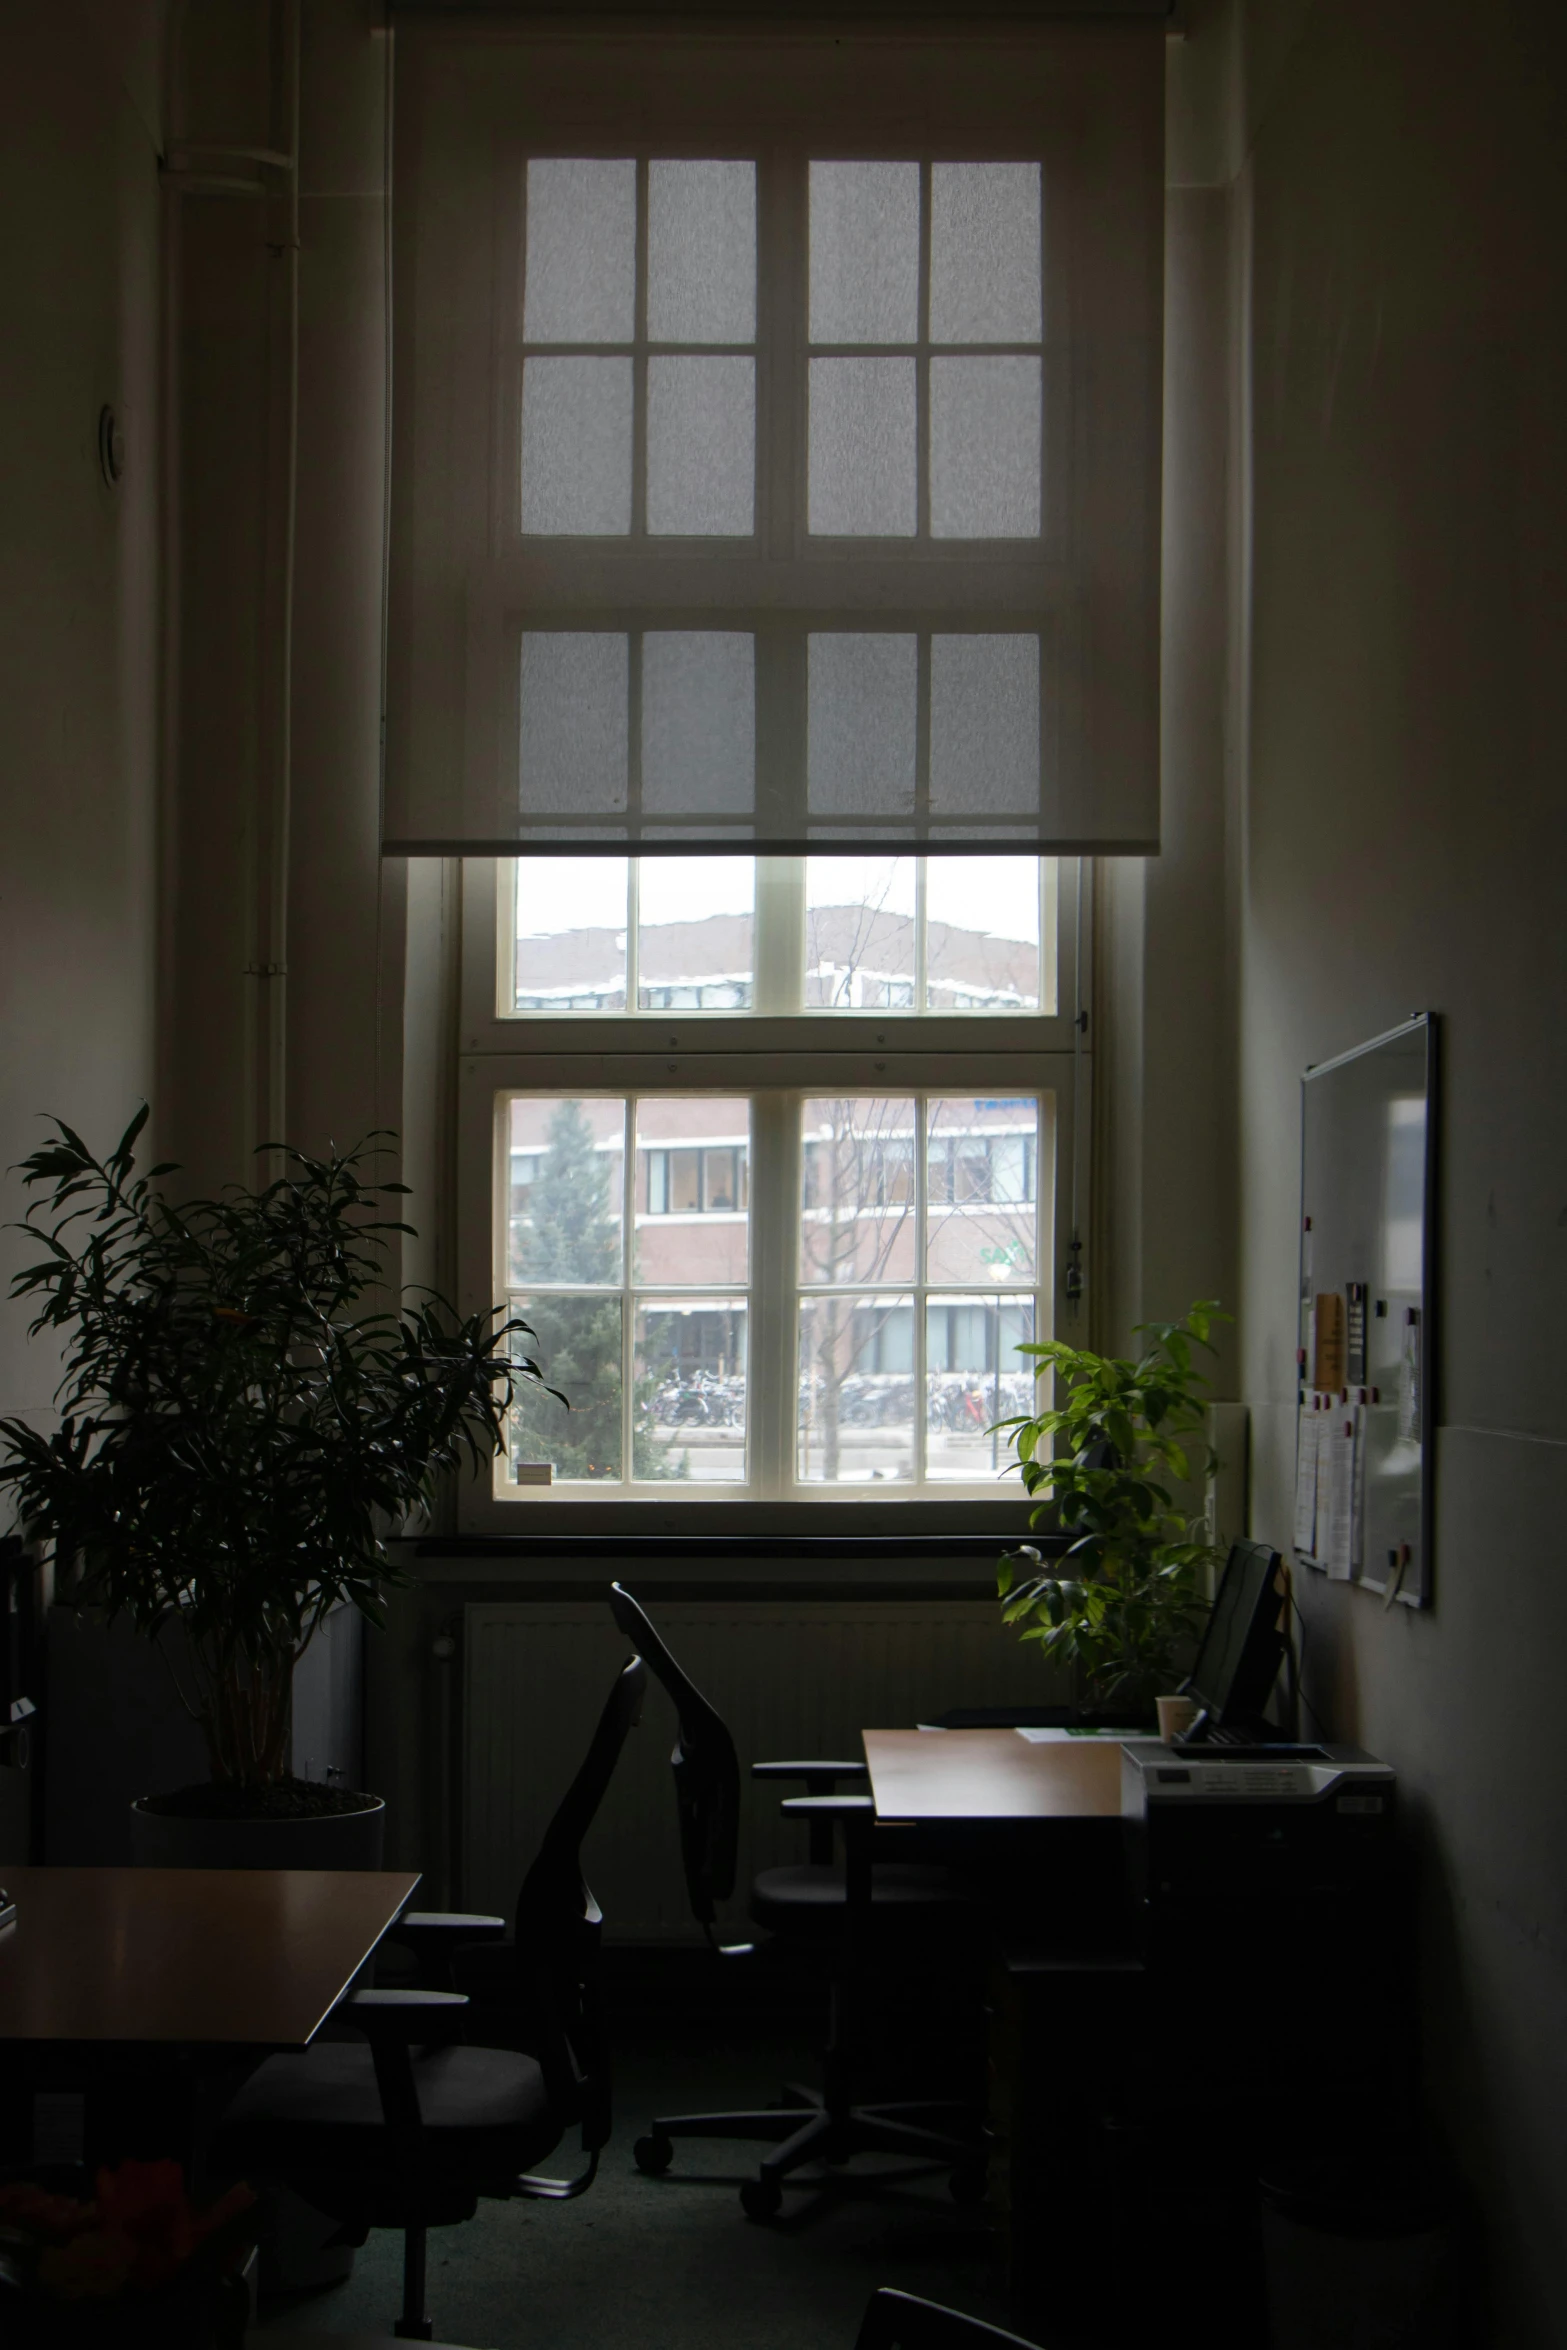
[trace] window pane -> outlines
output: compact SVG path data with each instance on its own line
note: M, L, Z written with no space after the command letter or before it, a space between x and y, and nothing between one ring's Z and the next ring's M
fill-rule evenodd
M1037 342L1041 334L1041 176L1039 164L936 164L932 171L930 334L936 343Z
M914 360L901 358L811 360L809 367L809 530L814 534L911 536L916 525L916 381Z
M515 1340L519 1353L535 1355L549 1383L568 1396L569 1409L536 1388L521 1387L511 1417L509 1452L513 1462L551 1462L556 1481L619 1479L622 1461L622 1301L619 1295L565 1295L559 1293L516 1299L513 1307L534 1330L534 1340Z
M648 858L639 865L639 1009L655 1011L745 1011L754 1001L754 943L755 864L751 858Z
M628 358L559 357L529 359L524 366L522 404L521 523L524 534L623 535L630 527L631 475L632 364Z
M926 863L927 1007L930 1011L1034 1011L1040 1008L1040 861L1032 857L931 857Z
M1012 1284L1034 1280L1037 1254L1038 1103L1035 1098L950 1097L927 1103L927 1280L933 1284Z
M569 815L623 812L627 795L627 643L623 637L529 630L522 640L522 677L519 681L519 796L528 810Z
M801 1300L799 1315L797 1473L802 1481L817 1483L908 1483L915 1475L914 1304L909 1297L827 1296Z
M528 342L629 342L633 336L635 285L635 164L630 160L570 159L530 160L526 173L526 225L523 331Z
M934 816L1025 814L1037 809L1039 794L1039 640L1029 635L957 635L931 638L931 805Z
M910 343L917 338L919 285L919 165L893 162L810 163L810 340L815 343Z
M747 536L754 530L755 388L753 360L739 357L654 358L648 362L647 528L654 535Z
M742 1183L749 1165L750 1113L748 1098L651 1096L638 1101L636 1115L637 1151L635 1280L652 1288L744 1283L748 1275L748 1215Z
M931 1481L986 1480L1003 1472L1010 1456L1008 1438L986 1433L999 1421L1034 1409L1030 1359L1016 1355L1016 1346L1033 1341L1035 1304L1031 1297L980 1296L931 1299L927 1307L926 1477Z
M1041 370L1038 358L1015 356L962 356L931 361L931 528L933 537L1014 538L1038 535L1040 525Z
M637 1477L655 1475L701 1482L743 1483L746 1477L747 1311L745 1299L646 1301L638 1309L635 1327Z
M643 641L642 788L644 809L663 813L748 813L752 806L755 750L754 643L749 633L707 632L650 632Z
M625 1009L627 888L629 861L625 858L562 858L517 860L515 868L515 941L512 987L513 1008L518 1011L619 1011Z
M751 161L655 161L649 166L648 335L653 342L750 343L755 335L756 224L756 172Z
M520 799L529 810L570 814L625 811L628 793L628 643L624 634L526 631L521 640L519 777Z
M915 1171L916 1105L912 1099L852 1098L806 1100L802 1107L802 1181L801 1280L806 1283L839 1282L867 1285L908 1281L915 1277Z
M813 813L844 814L883 812L913 813L916 786L917 640L911 635L812 633L808 639L808 798Z
M844 858L809 858L806 863L806 929L805 1008L904 1010L915 1009L915 860L911 858Z
M517 1096L510 1102L509 1141L512 1154L535 1161L529 1182L520 1187L510 1235L510 1279L519 1285L579 1287L618 1285L624 1278L622 1189L625 1107L623 1100Z

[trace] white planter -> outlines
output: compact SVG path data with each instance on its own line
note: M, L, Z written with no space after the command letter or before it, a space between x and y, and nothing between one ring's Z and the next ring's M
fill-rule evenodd
M384 1841L385 1803L378 1797L366 1809L311 1818L228 1820L171 1816L145 1809L146 1799L138 1798L131 1805L131 1847L134 1864L141 1866L329 1870L379 1869Z

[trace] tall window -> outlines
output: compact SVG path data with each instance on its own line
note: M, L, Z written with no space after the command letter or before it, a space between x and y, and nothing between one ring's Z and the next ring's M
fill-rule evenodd
M466 851L461 1077L464 1294L509 1296L571 1409L528 1395L482 1524L613 1502L798 1508L895 1499L940 1517L998 1495L1002 1421L1033 1392L1021 1345L1053 1329L1086 1086L1078 909L1082 853L1150 845L1156 757L1160 90L1156 33L1020 32L964 39L683 34L658 42L422 27L399 79L401 457L394 503L389 838Z
M1076 878L1036 859L594 859L519 860L467 868L464 1096L472 1294L502 1295L533 1329L545 1374L571 1407L530 1391L515 1413L485 1523L559 1504L866 1503L1000 1500L1008 1447L996 1424L1024 1408L1034 1386L1022 1345L1051 1331L1073 1157L1074 1051L1059 975L1075 961Z

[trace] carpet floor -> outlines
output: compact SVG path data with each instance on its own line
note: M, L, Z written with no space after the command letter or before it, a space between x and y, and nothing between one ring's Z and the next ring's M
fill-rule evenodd
M816 2077L807 2047L756 2028L735 2027L713 2037L650 2034L621 2051L615 2073L616 2130L592 2190L572 2204L483 2203L474 2221L430 2236L428 2305L437 2340L483 2350L851 2350L866 2301L877 2285L892 2284L1006 2324L995 2290L995 2254L983 2215L960 2210L948 2197L946 2174L863 2156L850 2167L853 2188L822 2192L820 2171L789 2187L779 2220L760 2226L742 2216L737 2187L764 2149L701 2140L678 2145L674 2170L660 2180L636 2172L631 2148L652 2115L767 2103L784 2080ZM389 2332L401 2293L401 2237L377 2231L359 2253L346 2283L262 2310L262 2330L286 2350L289 2331ZM573 2167L569 2143L544 2167L565 2174Z

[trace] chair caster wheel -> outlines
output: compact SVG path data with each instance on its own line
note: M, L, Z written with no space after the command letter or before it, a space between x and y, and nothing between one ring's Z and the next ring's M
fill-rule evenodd
M976 2206L984 2200L988 2184L988 2173L983 2161L965 2165L952 2173L949 2180L949 2192L953 2201L963 2207Z
M673 2144L666 2136L651 2134L639 2138L634 2145L634 2160L639 2171L648 2176L661 2176L670 2168L673 2158Z
M758 2222L776 2217L782 2205L782 2192L778 2182L765 2178L744 2181L740 2190L740 2201L746 2216Z

